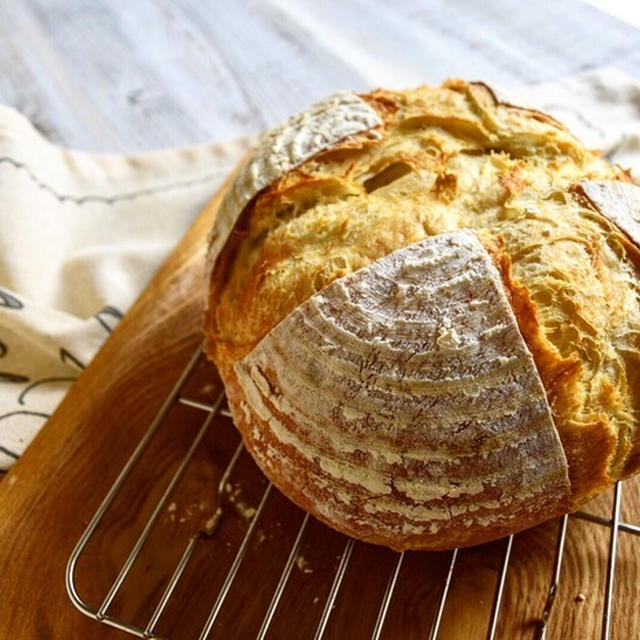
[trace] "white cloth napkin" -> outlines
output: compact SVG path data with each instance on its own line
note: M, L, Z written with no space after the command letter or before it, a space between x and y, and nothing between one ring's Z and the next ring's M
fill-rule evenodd
M248 147L248 139L129 156L81 153L62 149L47 142L24 117L12 109L0 106L0 469L7 469L20 455L57 406L75 378L89 362L153 274Z
M73 152L49 144L17 111L0 106L0 469L7 469L24 450L64 396L66 390L90 360L212 194L249 146L248 139L139 155L101 155ZM602 70L510 94L509 100L548 111L567 123L590 146L606 149L612 160L640 172L640 82L616 70Z

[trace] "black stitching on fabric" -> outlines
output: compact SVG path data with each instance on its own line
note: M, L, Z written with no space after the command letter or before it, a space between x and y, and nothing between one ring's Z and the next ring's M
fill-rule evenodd
M96 314L95 317L96 319L101 325L108 333L112 333L112 330L110 326L103 320L99 314Z
M1 288L0 289L0 307L16 310L22 309L24 305L21 301L14 296L8 293Z
M95 202L112 205L120 201L132 200L141 197L172 190L178 188L183 188L208 181L222 173L218 171L211 172L199 178L195 178L188 180L180 181L127 193L116 194L112 196L91 195L79 197L68 194L62 194L52 187L39 179L29 166L8 156L2 156L0 159L0 164L6 164L12 166L17 169L23 170L27 175L37 186L50 194L60 202L72 202L79 205Z
M1 445L0 446L0 452L4 454L17 460L20 456L18 454L12 451Z
M124 314L120 310L113 306L109 305L101 309L97 314L106 314L111 315L119 319L122 319Z
M116 308L112 306L106 306L95 314L96 319L108 333L112 333L112 329L106 321L102 317L102 315L109 315L119 320L123 318L123 314Z
M51 382L71 382L76 380L78 378L71 376L65 377L53 377L41 379L34 382L27 386L21 393L18 398L18 403L21 405L25 405L25 397L27 393L39 385Z
M3 420L12 416L17 415L31 415L41 417L48 419L50 416L50 414L45 413L26 410L19 410L15 411L0 415L0 420Z
M15 415L30 415L40 417L47 419L50 418L50 414L40 412L25 410L19 410L15 411L0 415L0 421Z
M7 372L0 372L0 382L20 383L29 382L29 377L18 374L15 374Z
M74 364L81 369L84 370L85 366L82 362L80 362L77 358L64 348L60 348L60 357L61 361L65 364L69 364L69 362Z

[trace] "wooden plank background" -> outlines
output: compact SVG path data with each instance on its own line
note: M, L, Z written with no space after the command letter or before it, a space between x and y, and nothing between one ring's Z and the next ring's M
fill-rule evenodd
M231 2L220 0L22 0L18 2L0 2L0 101L24 111L51 140L85 150L130 151L196 143L254 132L276 122L319 97L341 88L365 89L378 85L399 87L425 82L437 82L450 75L483 80L508 88L548 80L609 64L637 74L640 67L640 37L637 29L579 0L524 2L517 0L344 0L242 0Z

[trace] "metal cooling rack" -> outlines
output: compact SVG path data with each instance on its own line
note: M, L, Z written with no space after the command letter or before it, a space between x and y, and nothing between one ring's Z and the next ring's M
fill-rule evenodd
M213 531L223 515L222 506L223 491L243 450L241 442L226 465L218 486L218 505L208 532L193 534L188 540L183 553L145 626L140 626L108 613L112 605L175 486L183 475L216 414L232 418L223 406L224 398L222 392L212 405L183 396L181 391L203 353L200 347L193 356L87 526L69 559L66 571L66 587L72 603L84 614L100 622L140 638L169 640L155 632L161 616L166 609L200 538ZM96 607L84 602L76 588L76 570L79 559L118 492L127 480L131 470L163 422L170 408L178 403L200 410L206 415L202 425L154 508L102 602ZM620 520L622 484L615 485L611 518L606 518L581 511L560 518L551 580L545 604L539 618L537 640L548 640L548 626L561 579L567 529L569 518L582 519L606 528L610 531L600 639L610 640L617 552L619 533L640 536L640 527ZM199 640L212 639L213 627L232 586L273 487L268 483L241 541L219 591L212 599L208 616L199 636ZM308 513L302 520L257 634L257 640L265 639L293 569L303 536L310 519ZM356 541L347 537L318 623L311 637L315 640L323 638L332 612L339 601L341 585L348 569ZM500 564L486 635L487 640L496 638L513 543L513 535L507 538ZM371 638L377 640L381 637L390 604L394 595L405 556L404 552L396 555L378 611ZM438 638L458 556L458 549L451 552L438 603L430 628L424 629L424 637L433 640Z

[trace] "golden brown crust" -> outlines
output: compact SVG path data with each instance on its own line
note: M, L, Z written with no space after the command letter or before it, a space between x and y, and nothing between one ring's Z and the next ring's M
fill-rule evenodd
M232 402L239 399L233 368L285 317L325 286L393 252L432 235L467 227L477 229L500 270L522 333L534 356L568 460L574 508L618 478L636 471L640 465L640 251L616 225L575 194L575 185L586 179L629 181L625 173L610 167L594 153L584 148L561 124L545 114L499 102L487 85L451 80L439 88L423 87L406 91L375 91L362 97L383 119L378 140L364 133L351 136L293 169L259 194L243 212L212 273L205 323L206 351L219 367ZM304 507L306 498L292 484L281 481L280 486ZM249 447L257 445L237 418ZM470 543L482 540L481 531Z
M610 484L612 480L608 472L618 439L608 423L601 419L581 424L579 429L572 428L570 418L579 412L580 396L578 389L582 372L581 359L575 351L563 357L545 335L545 330L540 321L537 307L528 288L513 278L510 257L502 245L495 253L506 289L510 294L511 303L523 336L533 355L550 403L554 411L555 423L561 438L569 464L570 481L573 488L573 502L576 507L592 495Z

